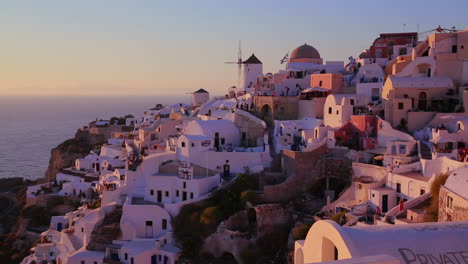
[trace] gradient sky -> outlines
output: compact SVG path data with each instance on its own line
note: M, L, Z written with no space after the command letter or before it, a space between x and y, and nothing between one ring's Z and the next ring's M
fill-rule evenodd
M468 26L468 1L397 0L391 1L369 0L354 0L252 1L189 0L143 1L90 0L70 1L56 0L7 1L0 0L0 95L133 95L183 94L202 87L215 94L223 94L228 86L237 84L237 67L223 62L236 60L238 40L242 41L244 59L253 52L264 64L264 72L276 72L281 66L278 60L304 42L316 47L324 60L344 60L351 55L355 56L368 47L380 32L402 32L406 23L406 31L423 31L439 26L462 29Z

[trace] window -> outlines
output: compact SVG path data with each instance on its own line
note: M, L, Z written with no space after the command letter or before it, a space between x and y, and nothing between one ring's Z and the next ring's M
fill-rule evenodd
M323 83L323 81L319 81L319 87L322 87Z
M150 191L150 195L154 195L154 190L151 189Z
M404 103L400 102L398 104L398 109L401 110L404 108Z
M360 184L358 184L358 189L361 190L362 189L362 185Z
M134 258L132 256L131 260L131 264L134 264Z
M400 144L399 147L399 154L406 154L406 145L402 144Z
M339 110L337 110L336 113L337 116L339 114Z
M166 197L169 197L169 191L164 192L166 193Z
M448 208L452 209L453 205L453 198L449 196L447 196L447 208Z
M193 143L190 144L192 145L190 146L195 147L195 144Z
M353 105L354 105L354 99L350 99L350 104Z
M452 53L457 53L457 45L452 45Z
M162 229L165 230L167 229L167 220L166 219L162 219Z
M151 221L146 221L146 226L152 226L153 224L153 222Z
M186 186L186 182L183 182L183 187L185 190Z
M190 195L190 199L193 199L194 197L194 195L191 191Z
M420 189L420 195L424 195L425 194L425 190L424 189Z
M83 233L84 232L84 228L81 228L81 232Z
M185 142L182 142L181 145L181 147L185 147Z
M84 264L85 264L85 261L82 261L79 263Z
M447 142L447 149L451 151L453 150L453 142Z
M128 258L128 253L125 253L124 255L124 259L127 260Z
M221 144L224 145L225 143L225 138L221 138Z
M98 262L96 261L94 261L93 264L98 264Z
M399 183L396 184L396 189L397 193L401 193L401 184Z
M176 197L179 197L179 190L176 190Z
M332 114L332 107L329 107L328 109L328 113L331 114Z

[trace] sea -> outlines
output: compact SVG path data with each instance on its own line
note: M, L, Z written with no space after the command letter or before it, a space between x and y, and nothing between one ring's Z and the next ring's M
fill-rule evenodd
M77 129L96 119L108 119L114 116L123 116L129 114L136 116L141 116L145 110L149 109L160 103L164 105L181 102L188 103L190 98L186 96L126 96L53 96L49 97L43 96L32 97L28 96L0 96L0 178L19 177L30 179L35 179L43 177L48 165L50 157L50 150L65 140L73 137Z

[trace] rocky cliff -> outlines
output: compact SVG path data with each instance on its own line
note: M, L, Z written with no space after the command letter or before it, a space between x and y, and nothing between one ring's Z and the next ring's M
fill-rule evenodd
M51 150L51 157L49 161L49 165L45 173L45 177L48 181L52 181L55 179L55 175L63 169L68 167L72 167L76 159L82 158L89 154L91 150L96 148L106 142L106 136L99 134L93 134L88 131L90 130L83 130L79 129L75 134L74 138L66 140Z

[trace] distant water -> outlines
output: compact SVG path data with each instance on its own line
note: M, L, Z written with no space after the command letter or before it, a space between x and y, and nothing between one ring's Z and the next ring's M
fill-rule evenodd
M137 97L18 97L14 96L0 97L0 178L17 177L32 179L43 177L44 173L47 168L50 156L50 150L65 140L73 137L77 129L98 118L107 119L113 116L123 116L127 114L140 115L146 110L153 107L157 104L170 104L178 102L189 102L189 97L185 96L159 96Z

